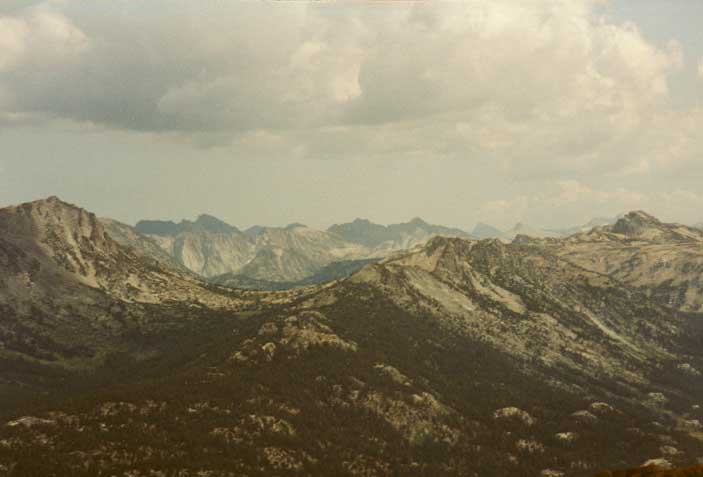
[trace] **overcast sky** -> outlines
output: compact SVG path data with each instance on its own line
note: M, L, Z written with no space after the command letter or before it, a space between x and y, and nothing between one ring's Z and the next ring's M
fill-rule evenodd
M132 223L141 218L182 219L208 212L242 228L255 224L282 225L296 220L318 228L362 216L384 224L419 216L436 223L469 228L478 220L506 228L521 220L536 226L571 225L633 209L644 209L668 221L703 222L703 2L688 0L497 0L454 2L243 2L156 0L27 1L3 0L0 4L0 206L55 195L103 215Z

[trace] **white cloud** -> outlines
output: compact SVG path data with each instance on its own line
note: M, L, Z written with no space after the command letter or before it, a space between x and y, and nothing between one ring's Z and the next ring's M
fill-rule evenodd
M65 16L50 9L48 6L36 6L22 11L21 16L0 16L0 71L10 72L13 70L31 67L43 69L61 64L73 59L89 47L89 41L85 34L73 24Z
M551 185L548 191L531 195L520 195L512 198L487 202L480 209L479 215L481 220L495 223L507 228L520 221L525 221L536 226L562 226L566 224L576 225L597 216L613 216L624 211L642 208L649 203L645 194L623 188L608 191L590 187L576 180L560 180Z
M532 225L548 227L553 226L578 225L598 216L613 217L618 214L633 210L644 210L664 219L688 223L699 220L696 214L703 209L703 194L685 188L674 188L670 190L641 192L621 187L608 190L591 187L576 180L563 180L555 183L546 192L529 195L520 195L507 199L496 200L487 202L481 206L479 213L480 220L496 224L507 229L517 222L526 221Z
M667 95L666 75L680 60L676 47L661 51L644 40L634 24L615 25L593 18L590 1L497 2L448 2L440 4L393 4L364 8L307 4L282 5L238 4L211 6L199 15L170 2L155 2L162 7L159 15L144 14L140 2L122 2L136 20L122 20L121 28L89 29L99 47L80 65L74 65L56 79L66 81L52 86L104 94L105 69L131 86L110 93L120 95L144 93L155 115L120 126L141 129L207 130L213 128L239 129L314 126L346 122L376 124L456 112L469 121L491 107L512 121L541 120L569 120L582 115L596 115L607 123L631 120ZM5 64L10 65L31 42L36 51L83 47L86 37L61 14L61 6L46 4L16 18L6 17ZM88 14L78 9L63 8L79 22L99 25L107 20L99 10ZM53 111L55 113L109 123L116 113ZM58 51L35 60L36 68L56 59ZM128 98L121 98L120 107L133 107ZM13 84L17 94L22 96L22 84ZM109 101L102 108L118 108ZM51 103L45 109L60 109ZM25 40L32 30L33 41Z
M37 111L29 105L33 103L40 103L53 87L58 86L52 83L54 70L75 67L81 56L90 49L90 39L65 16L51 8L52 2L22 9L17 16L0 16L0 120L19 123L36 116ZM51 115L53 111L38 111L47 113Z
M635 24L600 18L591 0L441 2L387 2L363 5L296 2L220 2L194 6L182 2L122 0L115 5L119 16L99 2L46 2L27 8L16 7L0 19L0 115L16 120L59 119L116 129L171 135L207 146L226 145L242 155L341 158L453 158L493 164L494 171L520 179L599 176L642 177L696 162L703 149L696 124L701 112L674 110L670 105L669 80L685 63L682 46L674 40L661 47L647 41Z

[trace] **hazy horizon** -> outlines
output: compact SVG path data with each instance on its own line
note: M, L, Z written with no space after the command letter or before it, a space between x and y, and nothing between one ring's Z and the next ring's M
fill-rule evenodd
M570 226L640 208L666 221L692 224L703 221L703 135L703 38L696 24L703 14L703 5L687 2L569 0L530 2L273 2L201 3L119 0L84 1L3 1L0 16L0 206L56 195L104 216L132 224L141 219L182 220L208 213L240 228L298 222L320 229L360 217L382 224L403 222L417 216L429 222L469 230L479 221L507 230L519 221L543 229Z
M346 221L339 221L316 227L294 220L279 224L267 224L261 223L242 225L230 222L208 212L202 212L190 217L171 218L153 217L144 217L134 222L122 222L133 227L138 225L140 221L151 222L157 221L170 222L176 224L184 222L195 222L202 216L209 216L222 221L242 231L257 227L282 228L293 225L300 225L321 230L326 230L334 226L353 222L358 220L367 221L373 224L387 226L406 224L419 219L430 225L454 228L470 233L479 225L487 225L498 229L502 232L508 232L519 226L527 226L546 231L557 231L584 226L593 221L606 220L616 220L631 212L649 212L635 209L629 211L623 211L610 217L600 216L595 216L583 222L577 223L565 223L558 226L546 227L519 220L505 228L499 227L492 223L483 221L477 221L469 226L441 223L436 223L419 216L414 216L386 223L379 223L362 216L357 216ZM56 196L48 196L35 199L27 202L49 200L54 197L90 212L94 212L89 206L64 200L64 198ZM100 218L118 220L113 217L98 215ZM0 208L20 204L0 204ZM702 223L690 223L683 225L698 226ZM656 218L661 220L660 216Z

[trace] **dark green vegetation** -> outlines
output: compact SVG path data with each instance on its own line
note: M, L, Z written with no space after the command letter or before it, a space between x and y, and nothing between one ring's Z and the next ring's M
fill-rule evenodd
M611 471L603 471L596 474L596 477L703 477L703 466L694 466L676 469L662 469L656 466L647 466L647 467L624 469Z
M330 263L314 274L295 282L283 282L260 280L244 275L230 273L210 278L208 281L215 284L242 289L280 291L322 284L336 280L346 278L362 268L366 265L379 261L379 259L361 259L357 260L350 260L338 261Z
M538 475L544 469L568 469L568 475L593 475L591 469L644 460L660 453L665 434L684 455L699 455L700 443L679 430L675 417L659 416L640 404L623 399L608 399L613 409L593 407L593 399L568 392L557 392L521 363L480 342L469 341L445 332L431 316L410 316L366 286L347 285L338 302L315 313L298 313L295 325L283 310L274 310L244 319L224 316L207 318L200 329L174 334L160 343L159 357L138 363L117 355L95 375L105 378L99 389L19 408L15 415L29 415L38 419L3 428L0 438L10 446L0 446L0 462L15 462L11 475L149 475L153 470L192 476L205 469L217 475L427 475ZM305 328L339 337L305 349L286 342L286 326L301 331ZM529 413L536 423L529 426L518 417L495 418L496 409L515 406ZM569 431L579 435L573 443L556 436ZM594 418L573 416L574 412L589 409ZM267 343L277 344L272 356L264 350ZM322 327L335 326L333 335ZM356 343L356 352L344 343Z

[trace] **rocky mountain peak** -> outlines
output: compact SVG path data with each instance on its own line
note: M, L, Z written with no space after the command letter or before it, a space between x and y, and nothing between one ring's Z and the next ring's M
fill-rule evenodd
M408 224L411 225L418 227L427 227L429 224L421 218L419 217L415 217L409 221Z
M107 248L112 244L101 222L94 214L72 204L66 202L55 196L14 206L0 209L0 229L10 231L14 234L24 236L30 240L49 245L59 243L75 245L81 244L88 245L92 248Z
M617 221L612 227L612 232L622 234L631 237L641 236L647 229L657 229L662 227L664 225L657 218L643 211L639 210L637 211L631 211Z
M502 237L504 236L504 232L497 228L488 224L481 222L477 222L471 233L474 236L480 239L485 238L491 238Z
M196 220L193 224L206 230L211 232L228 234L235 233L239 233L239 230L235 227L211 215L205 214L200 214Z
M434 236L427 241L423 247L428 255L434 251L442 247L446 247L452 239L448 237L444 236Z
M203 230L208 232L226 234L240 234L239 229L211 215L205 214L200 214L194 222L183 220L179 223L171 221L157 220L141 220L136 224L135 229L140 233L148 235L165 236L165 237L178 235L180 233L195 230Z

